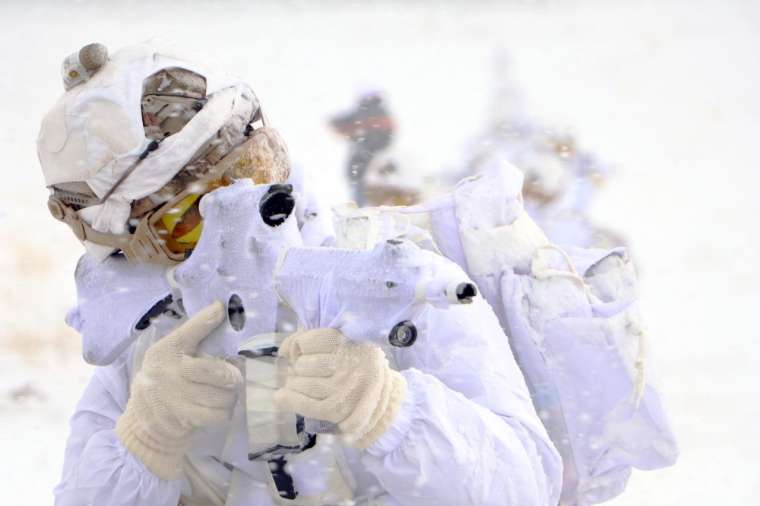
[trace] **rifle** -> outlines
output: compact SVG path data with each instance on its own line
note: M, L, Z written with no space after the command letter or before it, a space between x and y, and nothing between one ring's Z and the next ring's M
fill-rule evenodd
M226 303L228 320L200 344L199 352L228 359L240 355L246 357L246 406L250 460L268 460L278 455L301 451L313 443L313 432L330 430L294 413L282 413L275 407L271 396L281 383L282 369L277 360L278 338L271 333L282 328L278 319L292 310L302 328L330 327L339 329L349 339L399 347L413 346L420 332L419 317L427 306L443 308L472 301L478 292L459 266L439 255L422 249L407 240L388 239L369 251L303 246L292 212L295 202L290 185L253 185L248 181L240 181L205 196L199 209L204 219L204 231L191 257L171 272L170 279L187 314L191 315L218 299Z
M199 208L205 222L201 237L191 256L177 267L169 271L170 282L186 313L190 316L218 299L226 305L228 318L216 331L202 341L198 350L202 354L226 358L236 357L243 338L275 331L280 310L274 287L273 273L279 256L289 247L302 244L293 212L295 204L291 186L282 184L256 185L246 179L205 195Z
M428 305L439 308L446 308L453 304L469 304L477 294L476 287L456 264L435 253L424 250L407 240L390 239L376 245L372 250L352 250L337 248L296 247L286 250L275 277L275 289L284 302L296 312L301 325L307 328L329 327L338 329L350 340L369 341L381 346L409 347L415 343L419 331L415 320Z

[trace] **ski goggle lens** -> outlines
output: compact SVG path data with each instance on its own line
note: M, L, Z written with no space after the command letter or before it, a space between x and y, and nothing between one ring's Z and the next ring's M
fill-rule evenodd
M156 235L162 239L164 245L171 253L186 256L193 250L200 239L203 228L203 220L199 208L201 198L207 193L227 184L226 178L209 183L204 193L187 193L181 194L164 205L150 220Z

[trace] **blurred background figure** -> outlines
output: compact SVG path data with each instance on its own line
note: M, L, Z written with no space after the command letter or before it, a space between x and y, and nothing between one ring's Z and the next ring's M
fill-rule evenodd
M492 165L506 161L513 164L524 173L523 195L527 211L555 244L602 248L622 246L627 243L619 234L596 225L590 215L589 203L610 175L609 167L599 161L595 155L580 148L578 141L570 131L544 126L526 111L525 102L512 74L507 53L501 49L496 55L493 76L494 90L485 127L475 137L466 153L463 170L456 174L457 178L475 174Z
M374 178L376 184L386 177L392 176L398 171L395 165L377 161L376 158L392 144L395 132L395 122L387 107L383 94L375 89L361 93L354 107L331 118L329 124L333 131L344 137L350 143L345 174L350 185L352 198L359 206L370 205L379 205L374 201L368 203L367 188L368 171L372 168L379 174ZM383 194L385 193L376 189L376 193Z
M580 148L574 135L569 130L546 127L527 113L524 99L511 71L507 51L499 50L496 54L491 84L494 89L484 127L469 143L462 158L453 169L446 169L423 176L412 155L397 146L398 132L397 123L388 106L387 94L374 90L360 94L353 108L333 116L329 121L330 128L348 141L349 145L345 171L353 199L360 206L411 205L451 189L459 180L478 173L494 164L509 162L522 171L525 175L523 194L527 211L554 243L584 247L606 248L626 245L627 241L619 234L595 224L590 214L589 204L610 175L610 167L599 162L595 155Z

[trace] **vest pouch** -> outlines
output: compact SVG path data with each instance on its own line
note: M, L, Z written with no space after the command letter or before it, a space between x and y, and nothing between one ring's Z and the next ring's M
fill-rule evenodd
M624 257L604 262L603 268L593 269L610 254L599 253L602 260L586 265L581 261L573 261L570 271L562 271L555 262L549 275L533 270L525 275L506 271L501 280L501 297L503 313L508 323L513 350L529 385L534 404L553 442L562 455L565 469L561 505L581 505L598 503L619 495L624 489L633 467L641 469L654 469L672 464L677 456L677 447L656 388L645 376L645 342L632 293L631 265ZM583 268L581 277L575 266Z

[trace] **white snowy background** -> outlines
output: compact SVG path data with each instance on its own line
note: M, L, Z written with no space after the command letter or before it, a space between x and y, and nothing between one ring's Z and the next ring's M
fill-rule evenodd
M40 119L62 91L58 69L63 58L86 43L100 41L112 49L154 37L169 39L249 81L288 141L294 158L306 165L327 197L337 202L348 195L341 177L345 145L325 129L325 120L333 111L350 106L357 91L371 85L386 89L401 126L400 143L413 151L426 173L457 159L486 116L494 50L508 49L513 70L531 109L550 124L572 127L584 145L615 165L616 175L593 205L594 219L626 234L642 267L643 298L672 417L682 446L682 458L674 468L650 473L636 472L625 494L610 505L760 505L760 316L760 241L756 221L760 216L760 1L465 2L127 2L5 2L0 5L0 321L0 504L49 505L61 468L68 419L91 371L81 360L79 337L62 323L65 312L74 302L73 269L81 248L70 231L47 215L45 190L34 148Z

